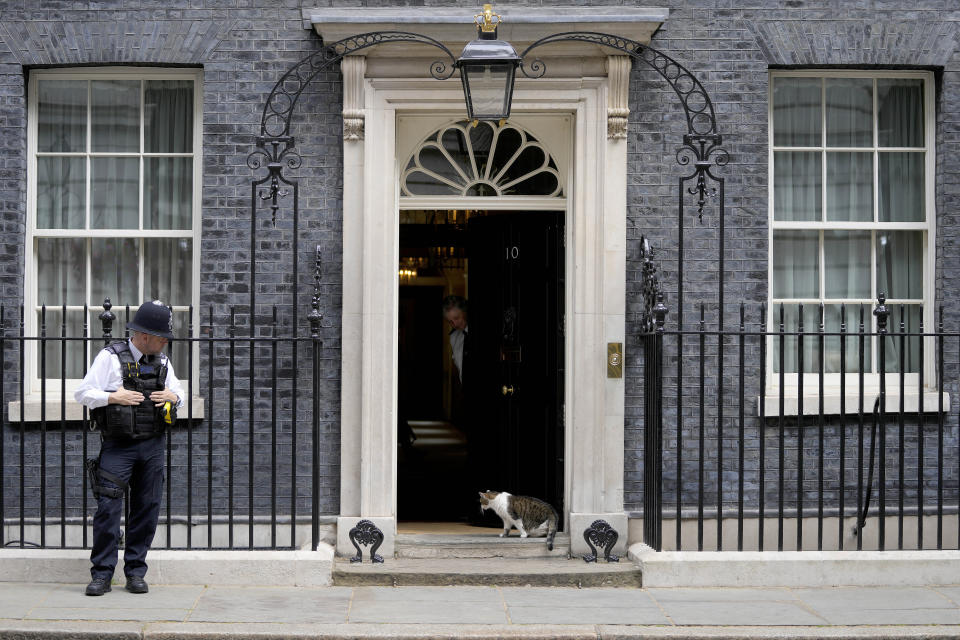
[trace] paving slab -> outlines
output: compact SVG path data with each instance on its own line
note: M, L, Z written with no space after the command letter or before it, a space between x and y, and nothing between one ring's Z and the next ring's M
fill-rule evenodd
M960 610L949 598L933 589L922 587L838 587L827 590L809 589L793 589L794 593L829 623L840 625L879 625L934 624L960 624Z
M425 600L409 600L367 601L358 593L351 606L348 622L368 623L469 624L487 625L494 624L508 624L509 620L502 602L498 604L482 604L475 602L453 601L432 602Z
M679 625L822 625L827 623L826 619L810 609L787 588L750 589L746 588L658 588L646 590L659 605L672 623Z
M732 588L710 587L687 588L683 587L661 587L642 589L658 602L715 602L768 601L797 600L795 592L787 588L776 587L762 588Z
M116 621L149 622L160 622L164 621L181 622L185 621L189 614L189 609L137 608L111 608L92 611L86 608L46 607L33 609L25 619L42 620L93 620Z
M50 592L56 589L58 585L50 584L20 584L16 589L3 592L3 596L0 600L0 618L24 618L29 611L42 604Z
M539 625L535 627L519 625L481 625L469 626L458 624L339 624L320 627L309 625L259 625L253 633L248 625L204 624L187 623L146 625L143 632L143 640L279 640L359 640L363 639L418 640L599 640L597 629L591 625Z
M960 606L960 586L954 585L946 585L942 586L935 586L930 588L951 600L954 605Z
M51 585L52 589L41 605L48 608L81 608L97 611L119 608L161 609L191 609L205 588L201 585L168 586L170 585L151 586L148 594L134 594L127 592L122 584L114 584L111 591L102 596L94 597L85 595L86 583L77 585Z
M391 602L416 602L414 601L479 603L502 607L503 599L501 590L495 587L470 586L431 587L427 586L411 586L394 588L370 587L353 587L354 603Z
M346 588L270 587L208 587L199 598L189 617L189 621L219 623L247 622L297 624L325 624L346 622L352 591Z
M581 607L544 604L540 606L511 606L508 610L509 619L511 623L526 625L563 624L576 624L667 625L672 623L657 607L639 608L633 609L629 608L596 606Z
M620 607L656 607L657 605L647 590L612 588L591 588L587 589L567 588L523 587L502 587L500 591L507 606L533 606L542 605L586 607L591 606Z

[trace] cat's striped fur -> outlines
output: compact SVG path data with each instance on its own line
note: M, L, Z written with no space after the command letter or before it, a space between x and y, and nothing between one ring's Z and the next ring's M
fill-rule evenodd
M558 517L555 509L549 504L539 499L526 496L515 496L509 493L492 491L480 492L480 501L482 510L492 509L504 522L504 530L500 537L508 536L511 528L516 527L522 537L546 535L547 550L552 550L555 536L557 529Z

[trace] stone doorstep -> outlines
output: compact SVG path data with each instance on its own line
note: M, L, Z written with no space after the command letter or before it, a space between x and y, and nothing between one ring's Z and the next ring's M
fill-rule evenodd
M551 558L567 559L570 554L570 536L565 533L557 533L552 551L546 548L545 538L541 537L520 538L517 534L500 539L495 531L490 533L451 535L447 534L398 534L395 539L395 557L400 558Z
M629 587L638 588L642 586L640 570L628 559L614 564L605 562L587 563L580 558L398 558L374 564L366 557L362 563L351 563L348 558L337 558L334 564L332 580L335 586L484 586Z

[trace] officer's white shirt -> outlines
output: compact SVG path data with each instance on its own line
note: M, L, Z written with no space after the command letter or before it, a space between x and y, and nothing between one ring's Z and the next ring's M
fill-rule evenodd
M122 388L123 381L119 356L104 348L98 354L74 395L75 400L91 409L102 407L108 405L108 398L110 391ZM157 355L162 365L165 360L167 368L165 386L176 394L178 399L175 407L179 408L183 406L185 395L181 384L175 374L172 362L162 353ZM143 354L129 339L128 344L134 360L138 361Z

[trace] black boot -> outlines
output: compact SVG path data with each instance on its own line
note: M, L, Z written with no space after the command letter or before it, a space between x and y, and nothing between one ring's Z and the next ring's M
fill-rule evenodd
M102 596L107 592L111 591L110 578L100 577L93 578L86 588L85 595L90 596Z

